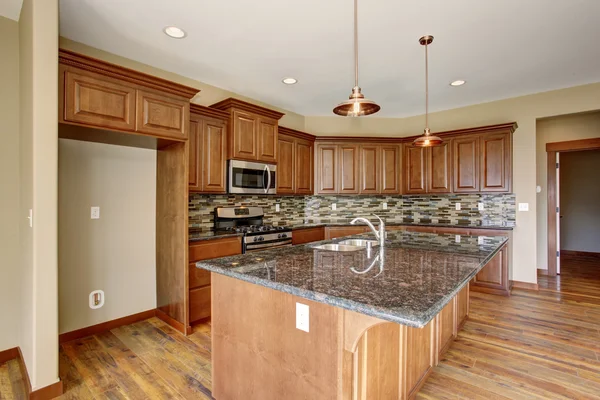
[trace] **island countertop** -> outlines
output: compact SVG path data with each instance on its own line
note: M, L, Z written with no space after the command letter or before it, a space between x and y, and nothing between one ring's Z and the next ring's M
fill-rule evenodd
M478 236L462 236L459 243L455 243L455 235L397 231L388 233L384 248L373 247L371 251L336 252L314 249L319 244L336 243L348 238L325 241L197 262L197 267L322 303L328 304L404 325L420 328L430 322L443 308L500 250L508 239L500 236L486 237L483 244L478 244ZM352 236L373 239L372 233Z

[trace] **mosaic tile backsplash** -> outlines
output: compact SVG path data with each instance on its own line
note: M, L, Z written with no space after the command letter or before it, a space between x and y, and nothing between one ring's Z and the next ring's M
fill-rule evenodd
M464 224L511 225L515 223L516 215L516 199L514 194L467 194L380 196L302 196L216 195L205 195L190 193L189 202L189 228L195 231L204 231L212 229L214 221L214 208L221 206L261 206L265 212L265 220L274 225L294 225L306 223L345 223L358 216L370 216L375 213L390 223L424 223L457 225ZM387 202L388 210L382 210L382 202ZM478 210L478 203L484 203L483 211ZM461 211L456 211L456 203L461 203ZM336 203L336 211L331 210L332 203ZM280 211L276 212L275 204L280 204Z

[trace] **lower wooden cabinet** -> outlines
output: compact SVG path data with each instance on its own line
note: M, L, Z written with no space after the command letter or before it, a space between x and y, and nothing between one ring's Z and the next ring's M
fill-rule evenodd
M211 273L206 270L197 268L195 264L198 261L241 254L242 250L241 237L231 237L228 238L191 242L189 249L189 269L188 273L189 277L188 281L189 297L189 317L190 325L211 316Z
M318 241L325 240L325 227L318 227L314 228L300 229L294 230L292 237L292 244L295 245L303 244Z
M368 228L363 226L342 226L338 227L325 227L325 240L329 240L337 238L346 236L355 235L367 232Z

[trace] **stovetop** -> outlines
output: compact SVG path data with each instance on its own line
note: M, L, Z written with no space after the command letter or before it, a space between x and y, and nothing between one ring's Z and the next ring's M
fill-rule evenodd
M263 233L274 232L286 232L291 231L290 227L281 226L265 225L247 225L245 226L227 227L219 230L219 232L224 232L229 233L233 232L238 233L242 233L247 235Z

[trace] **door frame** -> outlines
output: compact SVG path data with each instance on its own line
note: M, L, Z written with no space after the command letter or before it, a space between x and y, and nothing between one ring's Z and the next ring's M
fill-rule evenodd
M547 232L548 254L548 276L557 276L557 249L559 244L557 242L557 217L556 208L558 192L557 191L556 160L557 154L564 152L568 152L600 149L600 137L596 138L548 143L546 144L547 160Z

